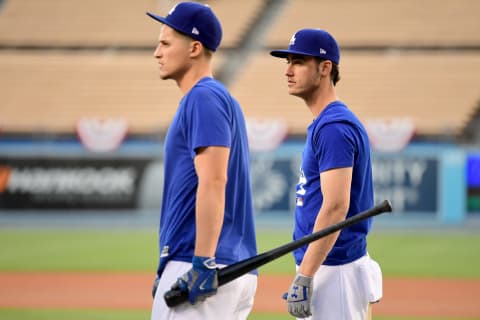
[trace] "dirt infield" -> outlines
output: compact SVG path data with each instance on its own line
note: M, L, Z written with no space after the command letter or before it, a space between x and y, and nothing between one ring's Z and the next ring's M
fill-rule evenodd
M136 273L62 273L4 272L0 275L0 307L25 308L52 308L131 309L150 309L151 303L150 291L152 279L152 274ZM480 317L480 280L399 279L386 278L384 282L384 297L380 303L374 307L374 315L399 316L470 318ZM280 297L284 290L289 286L291 278L287 276L281 276L261 275L254 306L254 311L261 312L281 313L285 311L285 306Z

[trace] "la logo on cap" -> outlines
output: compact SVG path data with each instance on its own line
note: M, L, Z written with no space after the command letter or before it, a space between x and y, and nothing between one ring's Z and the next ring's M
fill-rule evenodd
M294 34L291 39L289 45L294 45L296 40L295 35L296 34Z
M173 7L172 8L169 12L168 14L170 15L175 11L176 7L178 4L177 4Z

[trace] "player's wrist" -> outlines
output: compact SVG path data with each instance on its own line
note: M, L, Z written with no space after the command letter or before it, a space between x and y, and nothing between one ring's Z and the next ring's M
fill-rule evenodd
M194 256L193 255L192 262L193 269L199 272L203 272L215 269L217 268L215 257Z
M297 284L307 287L312 287L313 279L313 278L314 277L305 275L299 272L296 275L294 282Z
M306 277L313 277L317 270L313 267L308 266L304 265L301 265L298 269L297 274L300 274Z

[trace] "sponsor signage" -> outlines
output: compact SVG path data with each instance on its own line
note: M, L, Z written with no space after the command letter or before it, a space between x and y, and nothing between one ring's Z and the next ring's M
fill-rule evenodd
M375 198L378 202L384 199L389 199L392 203L396 212L417 212L436 213L438 209L439 161L437 158L430 158L410 156L385 157L374 157L372 160L372 166L375 194Z
M377 202L388 199L392 202L397 213L430 213L435 214L438 210L439 161L435 158L428 158L403 155L396 156L372 157L375 198ZM286 211L292 214L295 207L295 186L299 179L300 161L297 157L285 158L272 158L252 157L252 181L254 205L257 213L272 211Z
M148 170L157 159L143 158L90 158L82 159L60 158L12 158L0 156L0 209L137 209L143 206L140 202L150 199L157 199L161 196L163 172ZM405 155L385 155L372 157L375 197L377 201L391 199L397 213L434 213L438 212L439 174L439 160L434 157L417 157ZM279 157L263 156L259 153L253 153L252 158L251 171L254 207L256 213L277 212L284 214L292 214L295 207L295 187L299 179L300 158L298 154Z
M150 160L144 159L63 159L59 158L31 159L22 159L0 158L0 208L13 209L56 209L92 209L135 208L137 203L139 184L146 166Z

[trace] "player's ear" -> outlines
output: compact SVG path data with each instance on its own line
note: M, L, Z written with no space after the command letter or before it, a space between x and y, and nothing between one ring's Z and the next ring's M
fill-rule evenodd
M203 50L205 50L201 42L197 41L192 41L190 45L190 54L193 58L193 56L197 56L202 53Z
M322 75L329 75L331 71L333 66L331 61L327 60L324 60L319 63L319 70Z

